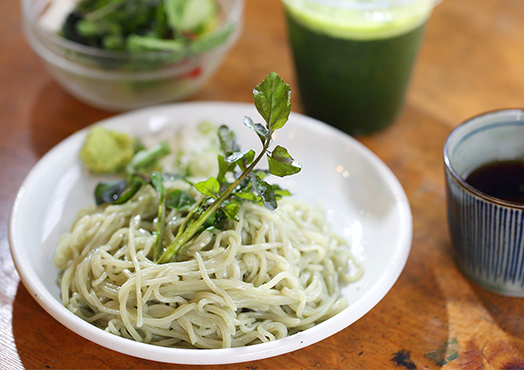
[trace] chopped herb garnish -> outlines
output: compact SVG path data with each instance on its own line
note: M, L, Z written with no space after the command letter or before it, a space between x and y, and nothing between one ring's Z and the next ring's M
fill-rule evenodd
M209 50L224 42L233 30L231 26L222 27L219 32L215 32L219 25L219 6L216 0L81 0L67 17L62 27L62 35L67 39L90 46L113 51L139 52L148 51L173 51L180 52L179 58L186 53L197 53Z

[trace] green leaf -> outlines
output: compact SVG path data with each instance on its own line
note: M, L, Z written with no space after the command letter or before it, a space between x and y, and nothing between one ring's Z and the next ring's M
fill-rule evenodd
M230 23L220 25L220 4L215 0L68 0L77 6L66 16L61 28L61 34L72 41L98 48L116 51L142 52L151 50L170 51L154 62L157 65L163 66L180 61L190 53L200 53L215 49L228 42L236 26ZM124 62L108 61L98 62L102 65L120 69L151 68L151 61L140 61L133 57Z
M268 132L272 132L284 126L288 119L291 109L291 105L290 101L291 95L291 91L290 86L283 81L278 74L272 72L253 90L255 105L258 111L267 123Z
M168 144L166 142L162 142L149 149L139 151L135 155L130 162L126 168L126 172L129 174L133 174L137 172L142 173L146 172L151 169L155 167L160 160L171 152Z
M269 172L274 175L281 177L292 175L300 172L301 168L301 164L295 161L289 154L286 149L280 146L276 146L271 155L267 156L269 168Z
M226 154L233 152L239 151L240 148L236 141L235 133L226 126L222 124L217 131L219 139L220 145L220 149Z
M262 179L266 178L270 173L269 170L255 170L253 173L260 177Z
M264 144L265 144L268 139L268 135L269 135L267 128L263 125L259 123L254 123L252 119L250 117L244 116L244 125L248 127L256 133L259 137L263 145Z
M216 198L218 193L220 189L220 184L215 177L210 177L209 179L199 182L195 184L195 188L201 193L204 195L211 197Z
M112 203L117 200L124 191L127 184L127 180L118 180L120 181L108 182L101 182L96 186L94 194L95 194L95 201L98 206L105 203Z
M113 182L101 182L97 184L94 192L96 205L100 205L105 203L118 204L124 204L134 196L146 182L143 178L136 176L130 176L126 181L126 179Z
M234 152L229 155L224 160L228 163L237 163L241 168L243 170L253 161L255 156L255 152L252 150L247 150L249 151L239 152Z
M151 175L151 180L153 187L160 193L162 200L166 195L166 189L163 183L163 177L162 173L158 172L153 172Z
M172 209L183 210L191 207L196 201L193 197L186 192L178 189L177 189L170 192L167 197L166 202L166 206Z
M181 25L184 11L186 4L187 0L164 0L164 6L167 18L168 23L173 30L177 30L180 25Z
M130 200L141 188L145 183L146 182L142 179L137 177L132 177L131 181L128 182L126 190L114 201L113 200L113 204L123 204Z
M219 208L214 214L208 221L206 224L209 228L223 229L228 218L226 214L223 209Z
M275 210L277 207L277 202L275 194L272 186L257 176L252 174L250 177L252 186L257 193L262 197L263 203L265 207L271 210Z
M196 32L208 26L209 28L209 23L214 21L220 9L220 3L215 0L188 0L184 9L182 23L179 27L185 31Z
M219 208L209 216L203 224L199 229L199 233L203 231L204 230L223 229L228 218L226 214L222 208Z
M224 184L226 182L226 178L225 177L227 172L230 171L231 167L235 168L233 167L235 166L228 163L227 163L223 155L219 155L217 156L218 164L218 168L219 170L217 176L217 180L220 184Z
M76 29L78 33L84 37L94 37L102 35L104 32L96 22L84 19L79 21L76 25Z
M248 200L252 202L258 202L260 197L258 196L254 193L250 191L241 191L243 192L236 193L234 194L238 197L243 199Z
M240 209L240 205L237 203L228 203L221 207L222 211L224 212L228 219L232 219L233 220L238 221L238 213Z

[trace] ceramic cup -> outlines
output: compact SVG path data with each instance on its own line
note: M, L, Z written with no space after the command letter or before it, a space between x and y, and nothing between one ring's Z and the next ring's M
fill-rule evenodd
M504 160L524 159L524 110L510 109L490 112L471 118L460 125L452 132L445 143L444 156L447 191L447 206L449 226L457 265L467 277L483 287L504 295L517 296L524 296L524 205L498 199L482 192L468 184L464 178L474 170L487 163Z

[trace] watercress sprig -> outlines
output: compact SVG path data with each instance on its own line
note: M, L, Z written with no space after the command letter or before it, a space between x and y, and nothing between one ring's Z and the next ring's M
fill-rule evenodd
M143 149L137 152L125 168L125 172L126 178L120 180L108 182L100 182L95 189L95 201L98 206L105 203L119 204L123 204L133 197L145 184L151 183L151 179L148 174L158 163L161 159L170 153L170 149L167 143L162 142L149 149Z
M218 175L195 184L195 188L204 196L201 202L195 204L180 227L174 240L164 248L159 243L154 247L163 250L156 263L167 263L196 235L202 231L207 221L212 217L216 219L225 218L236 219L241 203L247 199L255 200L259 197L267 208L274 210L277 206L277 197L288 194L277 186L271 185L264 180L265 171L253 171L265 155L269 166L268 173L281 177L296 174L301 170L301 165L295 161L284 147L278 145L271 151L272 138L275 131L283 127L288 120L291 109L290 97L292 89L274 72L268 75L253 91L254 99L256 108L264 120L265 124L255 123L248 117L244 117L244 124L256 133L262 144L262 149L257 156L253 150L241 151L235 139L234 133L224 126L219 129L221 147L225 156L218 156L219 168ZM236 176L234 182L228 183L227 176L228 171ZM253 197L248 195L251 190L258 194ZM155 249L154 255L159 255L160 251ZM234 171L240 169L240 173Z

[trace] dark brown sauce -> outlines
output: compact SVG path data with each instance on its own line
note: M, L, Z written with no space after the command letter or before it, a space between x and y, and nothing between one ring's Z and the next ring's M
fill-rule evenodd
M464 180L470 185L484 193L500 199L516 203L524 204L524 160L507 160L488 163L478 168L469 174Z

